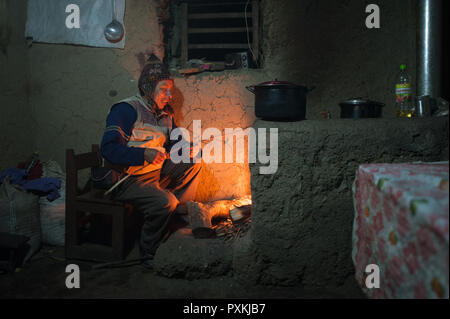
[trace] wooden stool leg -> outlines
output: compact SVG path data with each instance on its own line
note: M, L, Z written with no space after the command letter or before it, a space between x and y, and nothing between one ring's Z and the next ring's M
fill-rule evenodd
M66 211L66 237L65 235L66 244L65 242L66 257L70 258L73 254L72 253L72 247L78 245L78 223L77 212L76 210L71 208L67 208Z
M123 207L121 212L117 212L113 215L113 219L112 232L113 230L112 239L112 244L114 257L117 259L123 259L124 257L124 220L125 210Z

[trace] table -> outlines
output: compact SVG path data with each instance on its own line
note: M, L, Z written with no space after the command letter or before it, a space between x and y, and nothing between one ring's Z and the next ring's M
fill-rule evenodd
M416 298L420 299L431 298L449 298L449 162L438 163L368 164L359 166L353 186L353 197L355 213L353 229L353 245L352 256L355 267L355 275L363 290L371 298L377 299L384 298ZM367 288L366 281L370 275L370 282L374 282L374 270L366 269L371 263L379 267L379 288Z

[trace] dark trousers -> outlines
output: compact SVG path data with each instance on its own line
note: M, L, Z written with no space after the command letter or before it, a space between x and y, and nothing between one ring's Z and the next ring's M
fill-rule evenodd
M144 222L142 227L140 243L141 252L145 254L155 254L158 247L167 237L170 233L168 226L173 219L174 212L178 204L182 204L194 200L197 187L199 182L200 172L202 167L202 163L183 163L175 164L169 159L164 162L163 167L159 170L136 176L131 176L123 183L114 197L118 200L131 203L136 211L143 214L144 218Z

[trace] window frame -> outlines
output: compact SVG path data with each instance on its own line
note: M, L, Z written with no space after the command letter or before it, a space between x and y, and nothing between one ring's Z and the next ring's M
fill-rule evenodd
M181 22L180 46L181 50L180 59L180 64L182 68L187 66L189 55L189 49L207 48L226 49L241 49L249 51L249 59L252 59L257 68L261 68L260 39L260 0L250 0L251 8L251 13L247 12L247 19L251 18L252 23L247 28L237 27L197 28L189 28L188 24L190 18L203 19L208 19L219 18L223 19L240 17L245 18L245 12L225 13L193 13L189 14L189 5L203 5L199 2L192 3L187 0L180 3L181 7ZM193 34L198 33L203 34L210 33L233 33L238 31L252 34L252 40L249 47L248 43L218 43L196 44L189 43L189 34ZM239 2L230 2L230 4L247 4L245 0ZM223 61L206 61L214 63L223 63ZM202 4L205 5L215 5L213 4ZM217 32L212 32L213 30Z

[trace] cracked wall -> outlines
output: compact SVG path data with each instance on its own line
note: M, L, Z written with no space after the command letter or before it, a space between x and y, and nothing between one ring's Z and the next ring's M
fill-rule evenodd
M180 126L186 127L192 135L192 124L194 120L201 120L202 130L211 127L221 130L224 152L226 140L231 137L225 134L225 128L240 128L244 129L252 126L255 118L254 114L253 97L244 87L260 75L255 71L246 73L240 72L233 73L223 72L216 74L205 74L200 76L184 78L176 78L175 83L177 87L183 94L183 106L177 119ZM227 164L213 163L208 165L218 181L219 189L213 198L220 198L239 197L250 194L250 176L248 164ZM206 139L202 144L210 143ZM174 104L177 109L177 99Z

